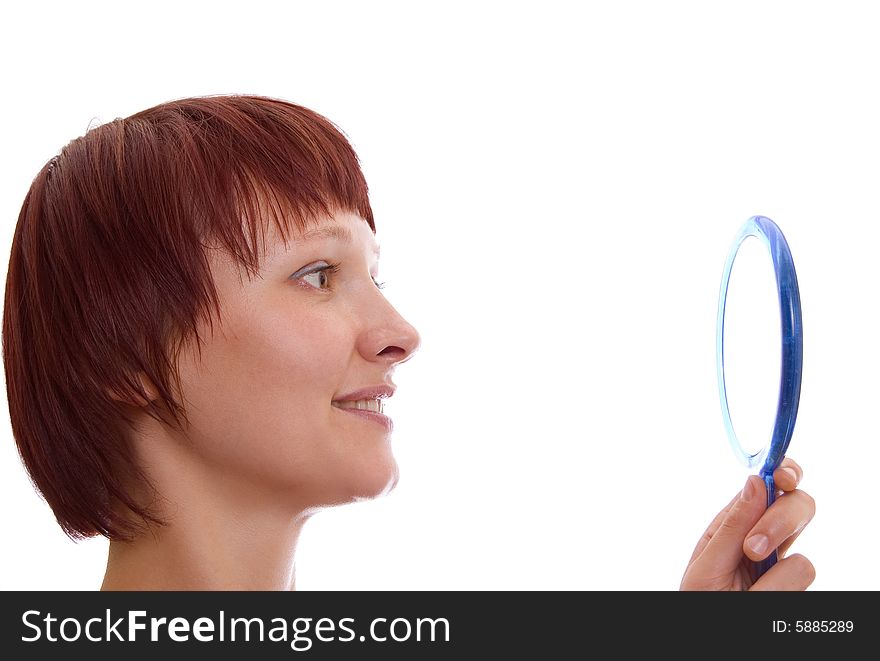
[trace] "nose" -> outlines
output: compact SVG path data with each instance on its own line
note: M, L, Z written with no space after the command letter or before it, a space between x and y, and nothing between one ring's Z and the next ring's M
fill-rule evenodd
M401 316L393 306L379 293L380 303L372 322L361 334L358 341L358 351L367 360L374 362L384 362L390 367L406 361L418 350L421 340L418 331Z

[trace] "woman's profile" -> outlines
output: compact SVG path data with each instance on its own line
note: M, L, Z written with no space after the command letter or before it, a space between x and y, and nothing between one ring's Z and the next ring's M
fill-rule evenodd
M180 99L96 127L70 143L40 170L24 201L14 236L5 292L3 354L12 431L25 467L65 533L75 539L103 535L111 541L103 589L294 589L296 541L307 518L322 508L381 495L394 487L398 476L382 401L394 394L393 371L417 351L420 336L384 298L378 278L378 248L367 186L352 146L330 120L302 106L267 97L234 95ZM774 476L784 495L766 512L755 476L716 518L699 541L681 584L682 589L805 589L814 577L811 563L797 554L786 557L755 583L748 565L780 546L780 557L814 514L812 498L797 489L801 468L787 459Z

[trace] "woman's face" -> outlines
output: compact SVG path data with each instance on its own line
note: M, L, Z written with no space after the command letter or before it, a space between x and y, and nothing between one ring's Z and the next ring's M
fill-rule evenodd
M382 400L393 393L392 372L397 365L409 358L419 345L419 333L394 310L377 286L378 249L368 224L356 214L340 212L303 232L292 233L287 247L271 222L259 276L251 280L226 254L212 253L212 269L221 304L221 324L205 332L200 356L192 344L181 354L179 366L185 407L189 418L188 435L199 464L233 483L260 491L267 490L298 507L340 503L380 494L394 487L399 472L390 447L391 420L380 413Z

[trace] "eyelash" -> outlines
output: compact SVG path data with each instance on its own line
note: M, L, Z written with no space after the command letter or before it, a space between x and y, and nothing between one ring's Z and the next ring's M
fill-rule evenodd
M337 273L340 268L340 263L327 263L325 265L311 269L298 275L296 279L298 280L305 276L320 273L325 273L329 275ZM386 282L379 282L373 279L373 282L377 288L381 290L385 287Z

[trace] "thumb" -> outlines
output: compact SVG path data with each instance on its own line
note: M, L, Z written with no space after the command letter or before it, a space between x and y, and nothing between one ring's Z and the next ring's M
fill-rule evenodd
M701 574L705 576L716 576L725 574L735 569L743 557L743 543L746 536L760 518L766 507L766 490L760 477L752 475L747 480L739 499L731 506L727 514L695 563L699 565Z

